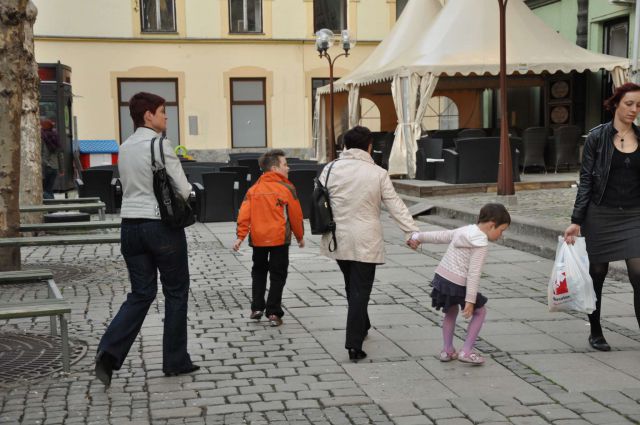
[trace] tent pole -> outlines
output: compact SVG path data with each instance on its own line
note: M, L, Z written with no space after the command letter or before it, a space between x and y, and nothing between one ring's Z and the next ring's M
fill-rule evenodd
M501 111L501 130L499 164L497 188L497 195L515 195L513 179L511 151L510 147L507 99L506 57L506 9L508 0L498 0L500 15L500 81Z

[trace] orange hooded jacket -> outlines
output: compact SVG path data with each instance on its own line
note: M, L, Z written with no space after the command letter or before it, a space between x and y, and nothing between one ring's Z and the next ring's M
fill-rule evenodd
M262 247L286 245L290 244L292 231L298 241L303 239L304 231L302 210L293 185L287 178L276 172L270 171L263 174L255 184L249 189L241 206L237 221L237 237L242 240L249 234L249 242L251 246Z

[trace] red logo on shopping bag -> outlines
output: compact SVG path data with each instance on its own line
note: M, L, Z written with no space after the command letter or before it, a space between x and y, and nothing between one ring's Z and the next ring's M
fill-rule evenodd
M566 277L566 272L562 271L559 271L554 285L554 295L559 295L564 294L569 292L568 289Z

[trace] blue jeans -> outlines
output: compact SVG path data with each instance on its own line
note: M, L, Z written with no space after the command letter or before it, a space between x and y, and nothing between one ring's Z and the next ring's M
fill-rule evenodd
M192 365L187 349L187 318L189 283L188 259L186 237L183 229L171 229L158 220L131 220L123 219L121 230L121 251L126 263L131 284L131 291L107 329L98 346L98 352L106 352L115 358L114 369L118 370L124 361L141 328L147 313L156 296L157 290L157 272L160 271L160 279L165 300L165 309L163 343L163 372L178 372L184 370Z

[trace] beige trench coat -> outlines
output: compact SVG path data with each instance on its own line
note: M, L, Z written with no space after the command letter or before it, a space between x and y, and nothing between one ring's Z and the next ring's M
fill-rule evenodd
M335 163L330 173L327 186L330 194L331 205L336 225L337 248L333 253L328 250L331 234L322 235L320 250L321 254L334 259L380 264L384 263L384 245L382 227L380 218L382 202L400 228L405 232L407 240L411 233L419 231L406 206L396 193L386 170L376 165L368 153L360 149L350 149L343 152ZM320 180L324 185L329 163L321 174Z

